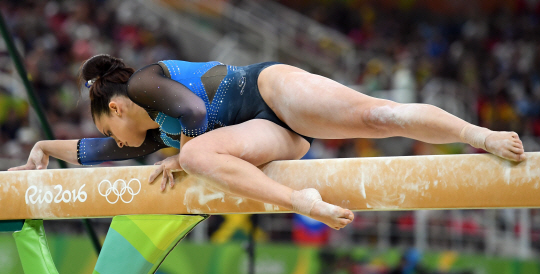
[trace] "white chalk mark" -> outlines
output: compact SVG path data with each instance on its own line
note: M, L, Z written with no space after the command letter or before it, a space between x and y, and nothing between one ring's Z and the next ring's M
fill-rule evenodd
M503 162L504 170L504 176L506 184L508 185L510 184L511 170L511 165L509 161L505 161Z
M362 173L360 186L360 190L364 199L366 199L365 182L364 184L365 178L365 173Z
M264 203L265 211L274 211L274 205L268 203Z
M207 205L208 202L213 200L220 199L224 202L224 198L225 196L223 192L216 192L209 194L204 194L205 188L201 185L197 185L187 189L184 196L184 200L183 204L186 206L187 210L191 213L195 213L202 212L198 209L194 209L190 207L190 198L197 197L198 204L207 206L209 208Z
M242 197L232 197L233 199L237 199L236 200L235 204L238 206L245 201L244 200Z

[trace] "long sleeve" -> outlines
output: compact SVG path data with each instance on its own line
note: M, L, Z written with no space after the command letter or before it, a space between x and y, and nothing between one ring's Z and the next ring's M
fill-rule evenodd
M162 68L159 65L155 64L143 68L133 74L128 83L128 95L132 101L146 109L161 112L168 116L177 118L182 128L182 132L187 136L194 137L204 133L207 129L207 123L208 119L204 101L195 94L184 85L169 78L165 75Z
M119 147L114 139L110 137L104 138L85 138L78 141L77 148L77 154L78 162L82 165L96 165L108 161L117 161L131 159L141 157L147 155L167 146L161 142L159 142L159 130L155 129L153 130L148 130L145 140L141 146L137 147Z

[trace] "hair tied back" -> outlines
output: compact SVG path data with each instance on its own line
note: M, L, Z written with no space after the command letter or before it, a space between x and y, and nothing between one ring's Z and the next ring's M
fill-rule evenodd
M96 79L90 79L92 80L88 80L85 84L86 87L89 88L95 83Z

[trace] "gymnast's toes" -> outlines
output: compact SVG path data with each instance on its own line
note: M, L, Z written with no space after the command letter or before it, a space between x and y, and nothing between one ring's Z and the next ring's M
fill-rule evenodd
M341 214L339 216L342 220L346 220L349 222L346 224L350 223L354 219L354 215L352 211L348 209L342 209Z
M526 155L522 149L516 149L512 147L508 147L503 150L501 154L493 153L505 159L512 161L520 162L525 160L526 159Z
M350 219L341 219L340 218L339 223L341 226L342 227L344 227L352 222Z
M491 153L503 158L513 161L522 161L526 159L522 143L518 135L514 132L494 132L488 136L485 141L486 150Z
M313 207L310 214L312 218L313 218L324 223L330 227L339 230L347 225L352 222L354 216L350 210L341 208L342 207L332 205L327 203L323 201L318 201Z

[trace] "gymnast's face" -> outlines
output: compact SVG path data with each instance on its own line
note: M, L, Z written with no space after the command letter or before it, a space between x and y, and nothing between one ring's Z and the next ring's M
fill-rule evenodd
M146 135L146 131L140 129L140 125L133 110L130 106L128 98L115 97L111 99L109 106L109 115L104 114L95 118L95 123L98 130L107 137L111 137L115 139L119 147L127 146L134 147L139 147L144 142Z

